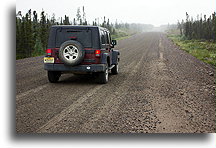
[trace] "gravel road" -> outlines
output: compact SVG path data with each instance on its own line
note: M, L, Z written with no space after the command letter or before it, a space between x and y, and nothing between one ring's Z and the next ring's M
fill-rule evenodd
M89 76L81 76L70 74L66 74L61 77L59 83L54 84L48 83L47 74L43 67L43 57L36 57L19 60L16 61L16 132L19 133L215 133L215 69L209 65L202 62L185 52L181 50L168 39L164 33L142 33L120 41L116 47L121 52L120 71L119 75L110 75L108 84L103 85L97 84L96 79Z

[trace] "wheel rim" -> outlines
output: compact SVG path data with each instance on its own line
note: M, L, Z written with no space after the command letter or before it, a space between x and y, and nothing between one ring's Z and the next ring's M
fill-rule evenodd
M78 58L79 54L78 49L76 46L72 45L69 45L65 47L63 51L63 55L66 60L69 61L74 61Z
M108 67L105 72L105 76L107 82L108 80Z
M116 66L116 70L118 74L119 68L118 64L117 63Z

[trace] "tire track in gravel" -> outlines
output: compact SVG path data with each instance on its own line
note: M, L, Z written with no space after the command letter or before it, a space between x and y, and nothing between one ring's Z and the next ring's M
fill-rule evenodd
M200 83L195 80L198 80L200 76L203 77L200 73L198 75L198 71L195 67L196 63L199 68L200 64L194 62L198 59L193 60L194 57L188 59L186 58L191 56L187 54L180 50L176 50L174 46L170 47L167 39L165 35L161 35L161 46L159 46L161 51L164 52L164 58L159 60L157 65L162 67L157 67L153 66L151 70L157 80L156 88L154 93L159 96L154 99L153 103L154 109L159 120L161 124L158 125L156 132L171 133L188 133L213 132L215 131L214 108L215 101L213 97L208 97L212 90L207 90L206 92L200 91ZM209 77L206 73L204 77L209 79ZM205 105L202 104L206 101ZM186 69L190 68L190 70ZM207 105L208 107L204 106Z
M161 95L162 93L169 92L169 88L168 85L172 79L169 74L166 63L166 59L164 59L164 46L162 41L162 37L160 37L159 44L159 51L158 49L159 54L159 58L154 60L149 63L149 66L148 75L151 75L151 79L147 82L151 87L150 100L159 124L158 124L156 129L154 132L174 133L178 132L177 129L183 131L184 131L183 128L177 127L178 126L182 125L182 123L180 123L185 121L180 117L178 117L178 114L183 115L182 113L174 111L179 109L174 105L177 105L175 101L175 98L170 98L166 96Z
M52 127L57 123L63 119L69 114L75 110L82 105L82 103L86 101L88 99L100 89L104 86L102 85L98 86L97 86L91 90L86 94L78 99L72 104L68 107L62 111L57 115L50 120L36 131L37 132L43 132Z
M17 95L16 96L16 101L18 101L25 96L33 93L36 93L42 90L48 86L48 84L47 84L40 86L36 88L29 90L23 93L21 93Z

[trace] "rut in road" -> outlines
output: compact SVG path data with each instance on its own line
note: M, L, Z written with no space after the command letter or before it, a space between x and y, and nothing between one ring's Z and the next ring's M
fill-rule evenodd
M110 75L109 83L105 85L98 85L92 77L69 75L62 76L59 83L53 84L48 83L46 73L43 69L42 57L31 58L17 61L16 68L17 89L16 106L16 131L19 133L180 133L186 133L215 132L215 110L214 77L208 75L209 71L215 72L209 65L203 63L179 49L162 33L145 33L135 35L127 39L120 41L117 47L121 51L120 72L118 75ZM32 63L29 65L25 63Z

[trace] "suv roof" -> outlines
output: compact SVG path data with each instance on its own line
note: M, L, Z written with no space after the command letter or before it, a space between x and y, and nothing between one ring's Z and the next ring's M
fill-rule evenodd
M80 29L93 28L98 28L102 30L108 31L108 32L110 31L106 28L98 26L93 26L79 25L80 26L76 25L54 25L50 27L53 28L69 28Z

